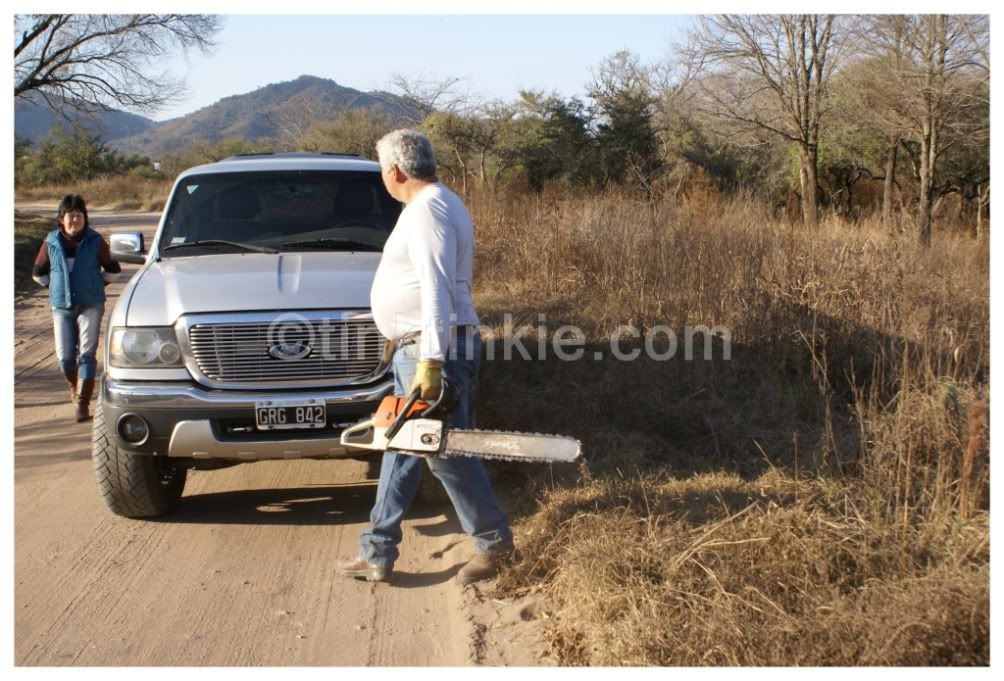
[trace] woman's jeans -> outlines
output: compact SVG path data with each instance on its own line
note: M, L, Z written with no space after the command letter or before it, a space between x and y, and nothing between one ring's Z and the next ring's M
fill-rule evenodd
M465 457L424 459L420 457L386 452L383 457L376 499L371 515L371 529L360 536L360 557L374 565L393 566L399 555L398 546L402 538L401 523L416 494L426 460L431 471L439 478L452 502L463 530L473 537L478 551L486 553L507 552L512 548L512 535L505 515L501 512L485 469L478 459ZM457 338L451 338L451 349L443 368L444 378L459 388L459 404L449 417L448 426L459 428L473 427L476 407L478 375L481 347L480 335L474 327L468 336L462 326ZM393 359L396 396L406 396L413 380L418 359L419 342L398 348Z
M56 354L60 367L65 375L79 369L79 378L83 380L96 378L96 353L104 308L102 304L52 309L53 317Z

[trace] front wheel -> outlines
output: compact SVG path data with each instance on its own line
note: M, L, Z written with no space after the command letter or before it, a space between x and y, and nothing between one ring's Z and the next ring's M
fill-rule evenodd
M92 453L98 490L109 510L118 515L131 518L143 518L160 516L176 508L182 495L186 480L186 470L176 467L164 457L135 454L120 448L106 426L100 394L94 408L92 435Z

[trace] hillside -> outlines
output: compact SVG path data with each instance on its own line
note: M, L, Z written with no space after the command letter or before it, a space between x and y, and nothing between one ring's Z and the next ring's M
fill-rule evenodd
M127 137L115 139L111 146L121 152L154 156L188 147L193 140L215 141L230 137L247 138L274 137L279 134L279 123L285 110L295 108L310 110L318 120L332 119L338 111L351 108L368 108L379 107L391 116L401 116L408 111L407 105L397 97L388 93L378 92L367 93L338 85L335 81L309 76L301 76L296 80L266 85L249 93L227 97L183 117L166 121Z
M101 135L102 139L110 141L139 134L157 125L155 121L142 116L118 110L111 110L87 115L74 113L68 108L66 118L45 105L23 100L15 100L15 134L35 142L45 138L54 127L67 127L78 124L86 129Z
M266 85L246 94L230 96L190 114L159 123L145 117L117 110L98 113L90 117L77 115L71 116L70 122L78 122L89 130L99 133L112 149L124 153L156 157L161 154L185 149L195 140L213 142L228 138L277 138L284 116L301 115L305 112L318 121L330 120L340 111L353 108L379 108L393 117L402 117L410 112L408 104L396 96L385 92L363 92L339 85L333 80L304 75L294 80ZM15 133L36 142L46 137L53 128L67 125L68 121L45 106L19 101L15 107Z

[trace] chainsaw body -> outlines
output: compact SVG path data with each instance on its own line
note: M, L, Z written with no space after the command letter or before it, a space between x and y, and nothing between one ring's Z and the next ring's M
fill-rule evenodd
M458 456L509 461L557 463L575 462L581 455L581 444L575 439L557 435L463 429L447 429L446 420L449 412L456 405L455 389L443 380L443 389L438 399L430 404L419 399L420 390L416 389L408 398L390 396L383 399L374 416L342 431L340 439L342 445L349 448L379 451L392 451L408 455L443 458Z
M379 451L398 450L417 455L435 454L441 449L443 442L444 421L439 418L423 417L427 414L446 411L438 408L432 411L433 405L416 399L388 396L383 399L373 417L344 430L341 435L341 443L348 447Z

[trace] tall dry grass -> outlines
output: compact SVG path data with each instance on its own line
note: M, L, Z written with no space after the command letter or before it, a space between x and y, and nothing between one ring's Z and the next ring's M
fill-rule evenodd
M34 201L57 202L67 194L81 194L91 207L99 207L121 210L159 211L163 209L172 185L170 180L162 180L138 177L129 175L116 175L102 177L63 186L51 185L40 187L17 187L15 191L16 201Z
M476 296L483 321L500 332L506 312L519 323L577 324L589 339L585 360L488 361L483 369L482 419L487 425L569 433L583 439L588 464L582 471L540 470L525 479L514 510L520 557L496 587L501 594L538 593L546 597L550 640L564 664L988 664L989 656L988 450L989 262L987 245L944 235L928 251L870 221L852 226L829 217L814 231L774 219L751 199L651 204L622 194L597 196L471 197L478 237ZM621 324L724 327L731 331L732 357L710 361L591 359Z

